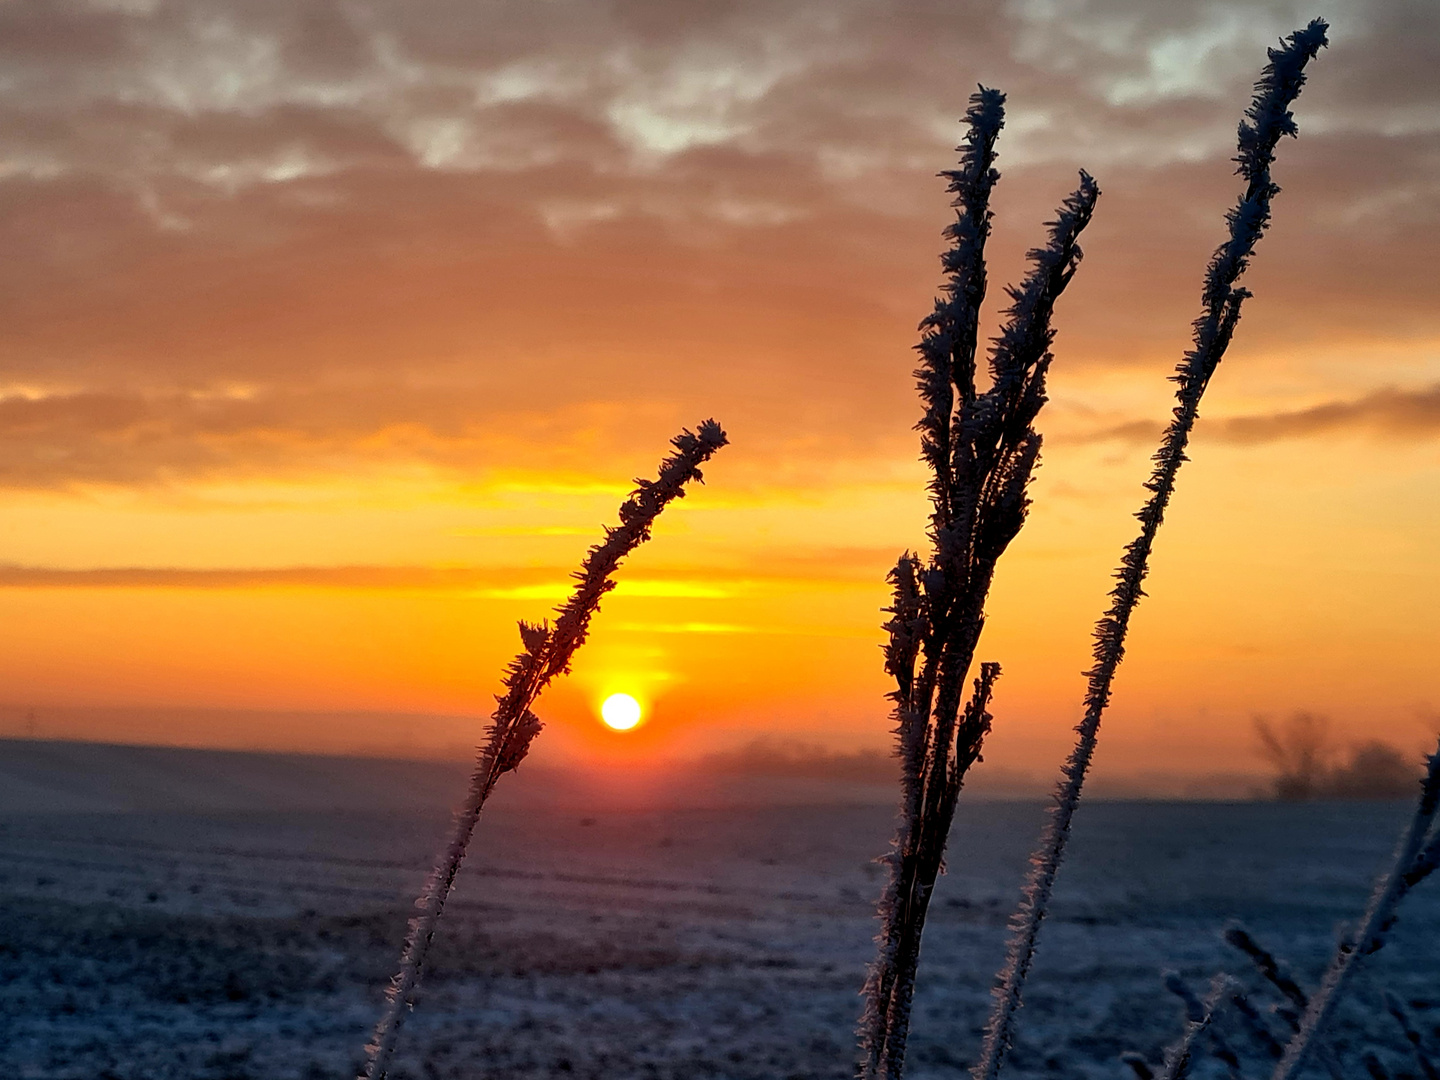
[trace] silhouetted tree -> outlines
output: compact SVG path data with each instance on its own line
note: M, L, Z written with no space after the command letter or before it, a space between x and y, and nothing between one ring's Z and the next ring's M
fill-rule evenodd
M1330 797L1345 799L1396 799L1412 797L1414 787L1414 763L1398 747L1373 739L1354 748L1347 764L1333 770L1325 786L1325 794Z
M1265 717L1255 717L1254 726L1262 754L1277 773L1273 782L1275 797L1286 802L1323 798L1346 799L1389 799L1410 798L1414 787L1414 766L1401 749L1379 740L1371 740L1352 747L1345 762L1337 762L1338 752L1332 733L1332 721L1327 717L1303 711L1291 715L1282 725L1274 725Z
M1322 793L1329 771L1329 763L1333 756L1329 718L1301 710L1288 718L1282 727L1276 728L1266 717L1255 717L1254 726L1262 753L1276 771L1274 786L1276 798L1288 801L1301 801L1317 797Z

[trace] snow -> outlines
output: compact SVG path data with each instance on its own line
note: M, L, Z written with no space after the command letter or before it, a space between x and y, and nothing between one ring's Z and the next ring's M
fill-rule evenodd
M402 1034L398 1077L849 1078L863 969L871 954L880 855L892 829L891 810L873 805L547 809L523 768L484 819L440 932L419 1005ZM409 906L445 829L443 783L369 810L283 805L271 780L253 782L246 811L233 793L152 807L91 782L92 802L130 812L75 812L88 785L71 776L72 804L37 813L0 812L0 1035L8 1077L224 1080L353 1077L400 948ZM1022 1015L1010 1076L1121 1077L1120 1051L1157 1055L1181 1030L1180 1004L1164 991L1160 970L1176 968L1199 990L1222 966L1257 988L1256 978L1217 934L1236 916L1313 986L1340 920L1356 916L1407 812L1401 804L1091 803L1082 806ZM908 1071L913 1078L959 1076L977 1053L1005 928L1041 818L1040 805L963 800L925 939ZM1337 1033L1348 1074L1359 1072L1357 1045L1376 1048L1399 1076L1406 1067L1405 1044L1378 1001L1383 987L1395 988L1433 1038L1440 1012L1440 888L1429 882L1406 902L1395 938L1369 965ZM27 783L57 791L59 765L42 784L32 768ZM1250 1047L1239 1027L1225 1028L1232 1043ZM198 765L188 775L199 790L207 773ZM1222 1075L1206 1060L1197 1075Z

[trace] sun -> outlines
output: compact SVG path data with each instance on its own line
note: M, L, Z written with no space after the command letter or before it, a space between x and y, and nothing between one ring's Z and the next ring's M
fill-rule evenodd
M641 718L641 707L637 699L628 694L616 693L606 698L601 707L601 718L606 725L615 731L627 731L637 727Z

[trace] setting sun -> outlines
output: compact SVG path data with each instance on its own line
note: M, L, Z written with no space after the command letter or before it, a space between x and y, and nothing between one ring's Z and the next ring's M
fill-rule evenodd
M637 727L641 718L641 707L637 699L628 694L616 693L606 698L601 707L601 718L609 728L619 731L627 731Z

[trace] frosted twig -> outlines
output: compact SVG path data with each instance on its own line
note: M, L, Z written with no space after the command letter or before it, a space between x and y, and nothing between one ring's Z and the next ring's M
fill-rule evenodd
M1440 1072L1428 1054L1423 1036L1413 1022L1407 1009L1399 997L1392 992L1386 991L1384 995L1388 1011L1400 1027L1420 1070L1424 1080L1440 1080Z
M1289 972L1288 968L1269 951L1259 944L1245 927L1237 922L1232 922L1226 926L1222 936L1225 941L1246 955L1259 973L1286 997L1302 1010L1309 1006L1308 996Z
M1261 1013L1252 1004L1242 990L1237 987L1231 992L1231 1004L1244 1021L1248 1030L1270 1058L1277 1061L1283 1056L1284 1046L1274 1035Z
M699 467L729 441L716 421L706 420L692 433L687 429L671 441L676 451L661 464L656 481L637 479L637 488L619 509L620 526L606 529L604 541L589 550L580 569L572 575L577 581L570 599L556 611L555 625L519 623L523 649L509 665L485 741L478 754L466 798L454 816L449 840L415 904L417 913L410 922L399 970L388 989L385 1007L368 1047L363 1080L384 1080L405 1014L412 1008L429 946L485 803L500 776L517 768L543 725L530 709L541 692L555 677L568 671L571 659L586 638L590 622L605 594L615 587L614 574L622 559L649 538L653 522L670 502L683 496L686 482L703 480Z
M1213 981L1209 992L1203 1002L1194 1000L1187 990L1181 997L1187 999L1187 1021L1183 1037L1167 1052L1165 1070L1162 1075L1162 1080L1181 1080L1188 1075L1197 1040L1211 1030L1216 1017L1231 989L1231 982L1227 976L1217 975Z
M1361 959L1380 950L1396 920L1398 905L1425 873L1416 874L1427 850L1427 834L1440 808L1440 745L1429 758L1416 809L1401 836L1391 868L1379 879L1358 926L1344 931L1317 992L1311 997L1296 1034L1287 1047L1285 1055L1273 1071L1272 1080L1294 1080L1304 1067Z
M1089 220L1098 190L1087 175L1050 225L1049 244L1028 254L1033 265L1022 287L1012 290L1007 322L990 353L991 386L981 393L975 383L979 312L986 288L984 248L990 232L989 196L996 181L995 143L1004 121L1004 94L982 87L970 100L959 168L946 174L958 214L945 233L952 245L941 258L948 279L931 314L921 323L920 364L916 374L924 411L920 423L922 456L930 467L932 554L926 563L906 552L889 576L894 590L885 667L896 681L892 713L902 774L900 814L887 862L890 870L878 907L881 927L864 991L865 1005L859 1027L862 1077L900 1077L921 935L963 776L979 755L990 720L986 707L1000 667L983 664L970 705L961 713L960 698L983 623L983 607L996 561L1023 523L1040 439L1031 424L1045 400L1053 304L1070 280L1082 256L1076 240Z
M989 196L999 174L993 168L995 142L1003 123L1003 94L982 87L971 99L960 168L949 173L958 217L945 233L954 243L941 259L949 278L933 312L922 323L921 364L916 374L925 412L919 424L923 457L930 467L932 555L925 566L907 552L889 576L894 589L885 666L897 683L890 696L902 774L901 808L888 863L890 871L878 907L877 957L868 971L859 1030L862 1078L896 1080L901 1077L921 936L963 777L980 752L990 719L986 707L999 666L983 664L970 705L961 716L960 700L984 620L984 605L996 562L1025 521L1028 489L1041 443L1032 423L1045 401L1054 303L1069 283L1082 257L1077 239L1090 220L1099 191L1087 173L1049 225L1048 244L1028 252L1031 268L1020 288L1011 288L1006 321L990 352L991 387L980 392L974 381L979 309L985 290L984 244L990 229Z
M1271 202L1279 187L1271 179L1270 168L1280 136L1297 134L1289 107L1303 87L1305 65L1326 43L1326 23L1317 19L1272 50L1238 137L1238 170L1248 188L1227 216L1230 236L1215 252L1208 266L1202 296L1202 312L1194 325L1194 344L1171 377L1178 385L1173 416L1154 459L1155 467L1145 486L1153 494L1138 513L1141 534L1127 546L1112 594L1112 606L1095 627L1094 665L1087 674L1084 716L1077 728L1077 742L1064 768L1013 926L1008 958L999 975L994 1004L980 1061L972 1072L977 1080L996 1080L1012 1043L1016 1018L1038 939L1098 737L1101 718L1109 702L1113 680L1124 653L1124 643L1132 613L1139 602L1153 544L1170 499L1206 386L1226 351L1249 291L1236 286L1269 222Z
M1207 1010L1206 1003L1200 999L1177 972L1170 971L1163 974L1163 980L1167 989L1181 1000L1185 1010L1187 1022L1198 1023L1205 1020ZM1225 1065L1231 1080L1240 1080L1240 1062L1238 1056L1215 1024L1207 1022L1212 1055ZM1235 988L1232 984L1224 987L1233 1000Z

